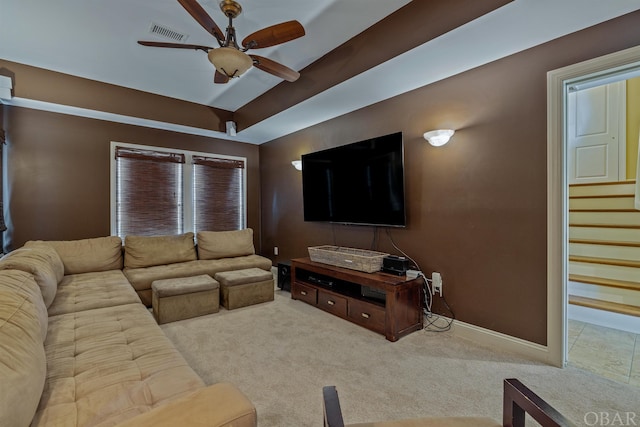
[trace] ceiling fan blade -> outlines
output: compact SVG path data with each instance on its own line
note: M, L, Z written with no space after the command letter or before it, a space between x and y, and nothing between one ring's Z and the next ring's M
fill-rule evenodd
M229 79L230 78L226 75L216 70L214 76L214 83L220 84L224 84L228 83Z
M243 47L250 49L264 48L276 45L290 41L305 35L305 31L302 25L297 21L293 20L274 25L255 32L246 37L242 42Z
M292 82L296 81L300 77L300 73L285 66L279 63L264 57L259 56L255 55L250 55L254 62L254 66L259 69L266 72L281 78L287 81Z
M138 44L145 46L155 47L170 48L189 49L202 50L207 52L213 48L211 47L191 44L173 43L164 42L146 41L138 41Z
M204 29L215 37L219 42L223 42L225 39L224 33L207 13L199 4L196 0L178 0L183 7Z

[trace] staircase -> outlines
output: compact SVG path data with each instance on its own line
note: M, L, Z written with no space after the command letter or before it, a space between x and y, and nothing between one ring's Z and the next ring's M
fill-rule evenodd
M621 182L590 184L574 184L569 186L569 294L568 298L569 304L578 307L593 309L598 311L582 311L582 315L598 316L603 312L616 314L608 318L628 324L640 325L640 211L634 209L635 180ZM616 326L608 324L604 326Z

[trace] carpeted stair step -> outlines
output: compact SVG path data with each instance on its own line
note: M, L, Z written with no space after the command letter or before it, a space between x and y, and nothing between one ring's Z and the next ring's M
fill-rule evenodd
M633 227L603 227L592 224L576 225L574 224L569 226L569 238L572 240L585 240L611 242L627 242L640 243L640 225Z
M612 246L633 247L640 248L640 241L637 242L627 241L599 240L591 239L575 239L571 238L573 239L569 239L569 243L583 244L596 245Z
M569 223L569 227L579 227L602 228L626 229L640 229L640 225L628 224L611 224L589 223Z
M586 276L585 275L569 274L569 281L591 284L601 286L608 287L631 290L640 291L640 282L610 279L606 278Z
M607 241L591 239L576 239L572 237L569 241L569 256L574 256L592 258L613 259L623 261L636 261L640 260L640 242Z
M640 224L640 211L635 210L616 210L596 211L590 210L570 211L568 219L569 224L594 224L602 226L616 226L628 228L631 228Z
M568 299L569 304L581 306L601 310L633 316L640 317L640 307L636 306L600 300L580 296L570 295Z
M588 196L584 196L570 197L569 202L569 211L616 211L620 210L627 211L633 211L634 207L634 194L624 195L617 195Z
M569 198L597 197L602 196L606 197L631 195L635 194L635 179L615 182L601 183L569 184Z
M595 264L608 265L626 267L640 268L640 261L603 258L594 257L578 256L572 255L568 257L570 262L588 263Z

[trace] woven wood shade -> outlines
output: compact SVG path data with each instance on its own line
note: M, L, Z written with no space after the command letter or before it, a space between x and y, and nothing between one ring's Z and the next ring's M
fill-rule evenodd
M162 235L179 234L183 232L183 213L182 170L185 159L184 155L180 154L141 150L118 147L115 154L117 162L117 181L116 198L118 202L116 211L118 228L117 234L122 237L129 235Z
M129 147L117 147L115 151L116 165L116 234L123 238L129 235L163 235L178 234L188 231L226 231L246 228L245 209L245 164L243 160L219 158L214 155L192 155L188 153L165 152ZM184 169L187 161L191 170ZM192 185L185 188L185 181Z
M244 204L238 202L244 200L243 176L245 166L243 161L199 156L193 156L194 204L194 231L227 231L245 228L244 219Z

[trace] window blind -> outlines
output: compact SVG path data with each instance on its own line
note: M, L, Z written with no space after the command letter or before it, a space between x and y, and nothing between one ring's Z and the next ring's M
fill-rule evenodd
M182 169L186 159L183 154L117 147L115 151L116 163L116 213L117 235L124 239L128 235L162 235L179 234L183 232L183 192Z
M199 156L193 156L192 161L193 167L194 231L227 231L245 228L244 219L245 215L244 196L244 171L245 165L244 161L238 160Z

